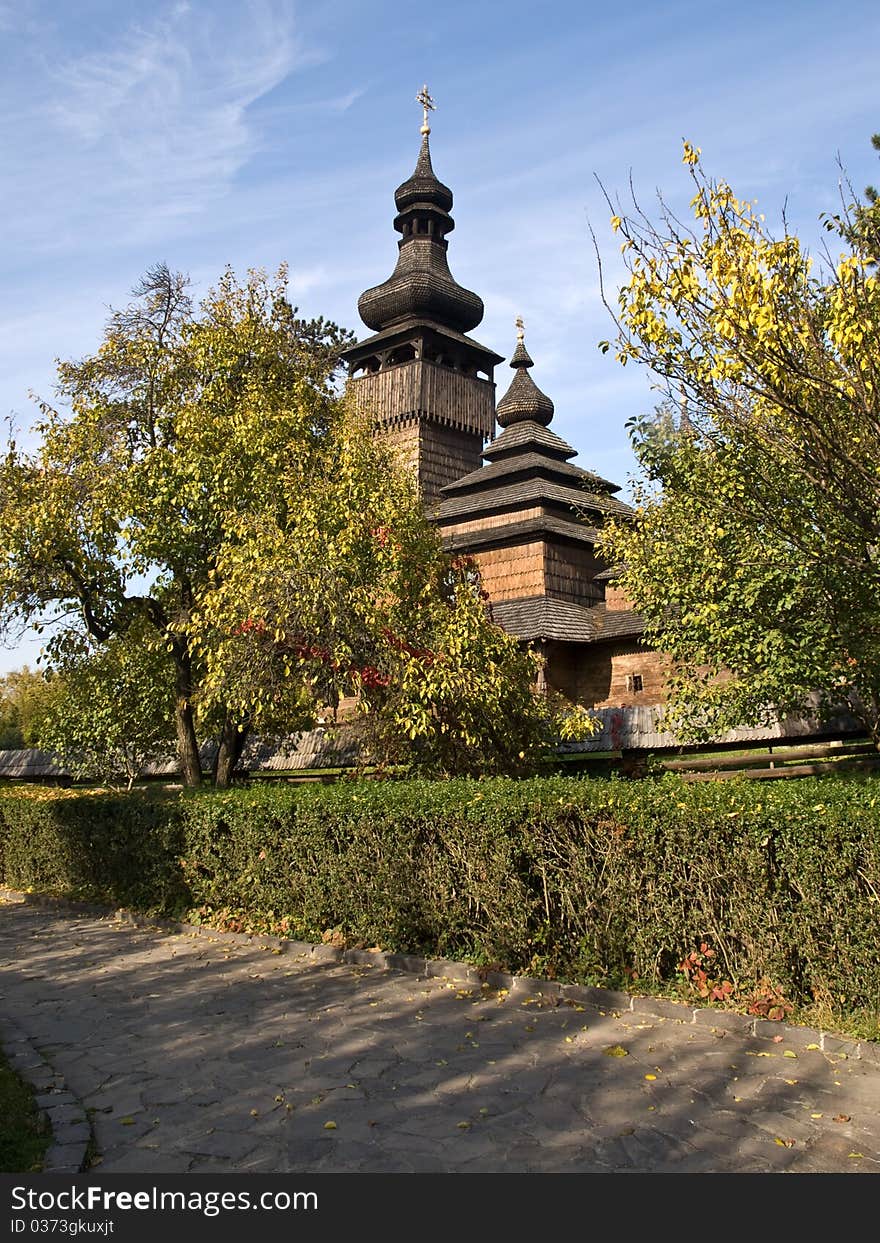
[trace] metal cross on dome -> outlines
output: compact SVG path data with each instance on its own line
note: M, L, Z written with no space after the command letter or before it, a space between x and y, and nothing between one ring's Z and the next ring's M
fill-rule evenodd
M416 97L416 101L423 106L423 123L420 132L425 135L430 133L430 127L428 123L428 116L429 110L435 110L436 105L428 90L427 85L423 85L421 90Z

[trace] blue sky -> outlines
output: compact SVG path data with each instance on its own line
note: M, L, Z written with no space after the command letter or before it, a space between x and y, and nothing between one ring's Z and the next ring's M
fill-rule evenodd
M857 189L880 177L869 135L880 129L876 61L880 35L879 6L852 0L830 20L827 5L812 1L593 4L480 0L406 4L347 0L157 0L0 0L2 223L0 334L0 413L27 427L34 415L28 389L52 397L53 358L80 356L96 348L109 307L122 305L145 268L160 259L188 273L202 292L224 269L290 264L293 299L304 314L323 314L365 335L355 312L359 292L390 274L396 257L392 190L412 171L422 116L413 96L425 81L436 99L431 141L435 170L456 195L449 265L459 281L483 296L487 316L473 335L503 355L514 348L514 316L524 315L535 380L556 402L555 429L580 449L580 463L624 484L633 466L624 423L654 405L648 376L600 354L596 344L612 330L601 303L588 219L595 225L612 283L619 269L596 176L612 191L624 192L630 173L643 201L658 189L683 212L690 192L680 161L682 137L701 147L708 172L728 179L741 197L756 198L772 224L786 206L790 227L818 248L818 214L838 205L838 153ZM0 651L0 671L34 659L32 646ZM496 375L502 392L511 373L503 366Z

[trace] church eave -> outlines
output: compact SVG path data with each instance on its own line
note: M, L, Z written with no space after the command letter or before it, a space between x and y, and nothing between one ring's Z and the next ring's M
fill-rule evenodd
M600 535L595 528L583 525L575 520L546 516L542 516L514 522L494 525L462 532L445 531L438 521L444 550L451 552L470 552L479 549L513 546L538 539L553 544L594 547Z
M594 645L626 638L638 639L643 631L644 623L640 615L633 612L609 612L603 603L587 607L545 596L498 602L493 604L493 616L501 627L523 641L551 641Z
M350 366L381 349L392 349L411 340L413 335L421 331L450 340L481 356L482 361L492 368L504 361L503 357L469 336L425 317L409 317L356 343L341 354L341 358Z
M446 499L440 505L438 514L441 519L472 517L536 504L562 507L581 512L632 514L630 507L609 496L599 496L569 485L559 485L538 479L530 479L522 482L504 486L496 486L485 492Z
M535 453L523 453L505 458L488 466L484 466L441 489L445 496L478 492L493 486L500 480L506 480L512 483L527 478L539 478L565 486L592 483L596 477L579 467Z
M502 628L523 641L561 640L584 643L590 642L595 634L595 622L590 608L542 596L493 603L493 617Z

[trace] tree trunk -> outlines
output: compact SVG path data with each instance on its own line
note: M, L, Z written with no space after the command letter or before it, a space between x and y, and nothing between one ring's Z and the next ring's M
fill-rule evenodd
M221 789L228 788L241 755L250 729L249 725L239 723L227 716L224 723L213 773L215 787Z
M201 785L202 779L200 758L191 705L192 685L191 664L188 657L177 657L177 664L175 714L175 721L181 777L184 787L195 788Z

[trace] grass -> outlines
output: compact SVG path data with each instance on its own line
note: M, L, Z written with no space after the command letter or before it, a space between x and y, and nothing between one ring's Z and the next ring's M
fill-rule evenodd
M16 1075L0 1051L0 1173L31 1173L40 1171L51 1139L51 1132L43 1116L35 1105L31 1089Z

